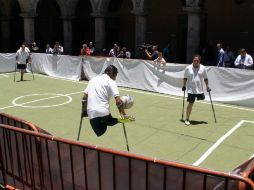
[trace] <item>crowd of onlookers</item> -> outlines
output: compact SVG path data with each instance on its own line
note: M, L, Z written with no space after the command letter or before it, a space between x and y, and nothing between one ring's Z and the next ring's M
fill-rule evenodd
M219 67L226 67L246 69L253 69L253 60L251 55L243 48L238 51L238 55L236 56L228 45L224 50L222 43L217 43L216 50L217 48L217 53L214 53L211 46L208 46L201 48L199 53L201 57L201 63L204 65L213 65ZM93 42L89 41L91 42L82 44L79 54L82 56L102 56L122 58L129 58L127 59L135 58L134 53L128 50L125 46L121 47L117 44L114 44L112 48L108 51L105 49L100 49L95 47ZM165 65L167 61L168 62L173 62L172 55L172 51L170 48L169 44L162 48L157 45L148 45L144 44L139 47L141 55L141 58L151 60L153 60L155 64ZM36 43L36 42L31 43L27 46L31 52L35 53L38 52L44 52L48 54L53 54L60 55L64 53L64 49L62 45L56 40L52 48L48 42L46 45L45 50L40 50Z

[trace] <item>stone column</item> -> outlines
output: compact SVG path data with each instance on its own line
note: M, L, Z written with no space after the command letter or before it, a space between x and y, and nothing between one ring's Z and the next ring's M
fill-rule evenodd
M92 13L91 16L93 16L95 20L95 40L96 48L105 48L106 38L106 34L105 21L106 15L104 14Z
M64 54L71 54L72 52L72 21L74 17L70 16L64 16L66 17L61 17L63 20L63 27L64 43L63 41Z
M192 61L192 59L193 55L198 53L199 51L200 40L201 16L201 12L199 7L187 7L183 9L187 12L188 21L187 38L187 45L186 56L186 60L188 63Z
M4 52L9 52L11 48L11 37L10 26L11 18L9 17L3 17L1 18L0 19L1 25L0 29L1 27L1 51Z
M146 43L146 39L147 23L147 13L143 12L136 11L132 11L132 12L135 16L135 55L138 57L142 56L142 52L140 52L138 46L142 44Z
M36 14L21 13L20 16L23 17L24 25L24 40L28 43L29 43L35 40L35 32L34 23L34 19L36 15Z

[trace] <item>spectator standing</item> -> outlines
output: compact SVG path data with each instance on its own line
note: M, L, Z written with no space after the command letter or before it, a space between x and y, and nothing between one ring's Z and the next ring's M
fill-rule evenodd
M187 126L191 124L189 120L192 109L194 103L196 98L198 99L196 100L204 100L205 98L203 87L203 81L205 82L206 88L209 93L211 90L208 85L208 77L207 72L205 66L201 65L200 63L201 59L200 55L194 55L193 58L193 63L185 68L182 91L186 91L186 83L187 85L188 99L187 97L188 105L186 111L186 118L185 123Z
M222 45L223 44L219 43L217 45L217 67L224 67L225 66L224 63L224 51L222 47Z
M126 47L123 47L121 51L120 52L117 57L120 58L126 58L130 59L131 58L131 54L130 51L128 51Z
M103 49L99 50L101 49L97 49L97 52L99 56L107 57L110 55L106 52L108 51L104 48Z
M30 52L37 53L39 52L39 48L36 43L37 42L33 42L31 45L31 47Z
M165 66L166 64L166 62L164 58L163 57L163 53L162 52L158 52L158 58L154 60L154 64L155 64L160 67L161 65Z
M90 55L90 51L88 49L87 44L83 44L81 50L80 51L80 55L85 56L86 55Z
M253 61L252 57L248 54L244 48L243 48L239 50L239 54L234 63L235 66L241 69L252 69L253 65Z
M93 44L93 42L89 42L88 48L90 53L89 55L95 55L95 48Z
M117 57L120 52L119 53L120 48L119 48L118 44L114 44L113 48L111 49L109 53L109 57Z
M16 53L16 58L17 70L18 68L21 72L21 79L19 80L23 81L23 76L27 67L27 63L31 64L30 50L27 48L25 43L23 43L21 47Z
M63 54L64 50L62 46L60 45L58 41L56 41L53 49L53 54L58 55L59 55Z
M225 51L224 54L224 59L225 67L232 67L232 66L234 62L234 58L235 60L234 55L229 46L227 46Z
M153 60L157 59L158 57L158 52L159 54L158 50L158 46L157 45L153 45L152 48L152 52L149 52L148 49L145 49L145 52L148 59Z
M51 48L49 42L48 44L47 42L46 47L45 53L48 54L52 54L53 53L53 49Z
M170 55L169 44L167 44L163 49L163 56L167 63L168 61L169 63Z

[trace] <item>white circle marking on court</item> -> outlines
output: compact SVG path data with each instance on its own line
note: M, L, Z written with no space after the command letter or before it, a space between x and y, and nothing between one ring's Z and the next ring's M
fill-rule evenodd
M69 103L73 100L72 99L69 95L59 94L47 93L43 93L45 94L34 94L26 95L18 97L12 101L12 103L15 107L16 106L27 108L43 108L56 107L64 105ZM30 106L25 104L28 104L38 102L51 99L57 98L60 97L66 97L67 99L67 101L59 104L48 105L42 106ZM52 97L48 97L35 100L27 102L21 103L22 104L15 103L19 100L26 97L36 96L40 96L43 95L50 96Z

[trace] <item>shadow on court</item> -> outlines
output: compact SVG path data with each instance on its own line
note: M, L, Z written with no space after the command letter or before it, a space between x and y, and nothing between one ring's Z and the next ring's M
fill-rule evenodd
M30 82L32 80L28 80L22 79L24 80L18 80L14 82Z
M202 121L190 120L190 125L195 125L208 124L208 122L204 121ZM181 119L179 120L183 123L186 121Z

